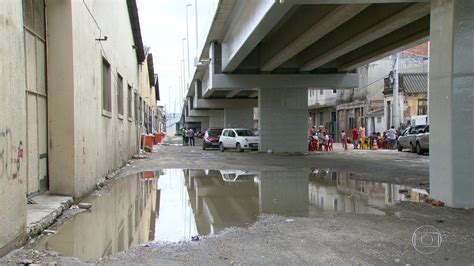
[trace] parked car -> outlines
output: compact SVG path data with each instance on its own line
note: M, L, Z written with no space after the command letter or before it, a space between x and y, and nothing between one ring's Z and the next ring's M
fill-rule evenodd
M218 148L219 146L219 138L222 132L222 128L210 128L205 131L202 142L202 146L203 150L206 150L208 148Z
M219 139L219 146L221 153L226 149L230 148L234 148L241 152L245 150L257 150L259 146L260 141L258 136L255 136L253 131L249 129L245 128L227 128L222 130L222 134Z
M419 131L424 129L427 125L418 125L416 126L408 127L408 128L404 130L400 136L398 138L397 143L397 147L398 151L402 151L404 149L409 148L411 152L416 152L416 145L415 147L416 136L419 132Z
M225 182L255 182L258 178L257 173L252 171L234 170L220 170L222 177Z
M416 152L421 155L422 154L426 152L429 152L429 125L422 130L421 129L419 133L416 137L416 142L415 146L416 148Z

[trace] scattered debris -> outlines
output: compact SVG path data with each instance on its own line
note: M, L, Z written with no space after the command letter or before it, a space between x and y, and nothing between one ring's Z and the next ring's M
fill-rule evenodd
M269 149L268 151L267 149L267 153L273 153L273 151Z
M33 260L27 259L22 259L18 261L17 260L17 264L22 264L26 265L33 264L34 262Z
M69 208L72 209L78 209L80 208L76 205L73 205Z
M435 206L443 207L446 204L443 201L434 199L429 197L425 200L425 202Z
M100 189L104 187L106 185L102 182L98 182L97 184L96 182L96 189Z
M192 236L191 239L193 241L199 241L200 240L199 236Z
M34 199L28 198L27 200L27 204L37 204L36 201L32 200Z
M92 204L90 203L79 203L78 206L80 209L90 209L92 206Z
M401 218L401 214L398 210L397 213L396 211L394 215L396 216L394 217Z
M58 231L50 230L44 230L43 233L48 234L56 234L57 232Z
M296 220L292 219L287 219L284 221L289 222L294 222Z

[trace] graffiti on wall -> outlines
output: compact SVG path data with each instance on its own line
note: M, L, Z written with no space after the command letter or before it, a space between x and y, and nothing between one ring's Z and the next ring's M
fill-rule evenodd
M4 130L0 130L0 178L6 178L14 180L20 178L20 172L21 164L23 160L24 156L24 149L21 139L17 145L14 144L12 135L11 130L7 128Z

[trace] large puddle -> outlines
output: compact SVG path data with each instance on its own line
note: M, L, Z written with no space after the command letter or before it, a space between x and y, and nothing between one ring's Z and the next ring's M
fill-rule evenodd
M384 215L388 206L406 200L421 202L427 197L427 190L412 188L401 185L355 180L352 173L341 173L325 169L277 171L205 170L193 170L171 169L155 172L146 172L130 176L116 181L104 189L89 196L82 201L93 204L92 210L77 215L63 224L55 234L41 237L28 248L54 250L64 255L86 260L97 259L149 241L189 241L192 236L217 234L225 228L249 226L255 222L260 214L277 214L285 216L312 216L322 212L343 212Z

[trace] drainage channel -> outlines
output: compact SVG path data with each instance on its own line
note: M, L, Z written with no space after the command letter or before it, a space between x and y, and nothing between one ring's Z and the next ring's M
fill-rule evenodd
M150 241L169 242L190 241L194 236L217 234L228 227L246 227L256 222L260 214L275 214L285 216L301 216L308 217L329 212L344 212L377 215L386 215L388 206L404 201L422 202L429 194L424 188L413 188L401 185L351 179L356 174L325 169L308 169L285 171L204 170L178 169L168 169L152 172L144 172L119 179L82 200L92 204L92 208L75 216L60 226L54 234L40 236L24 248L56 251L66 256L75 257L84 260L94 260Z

